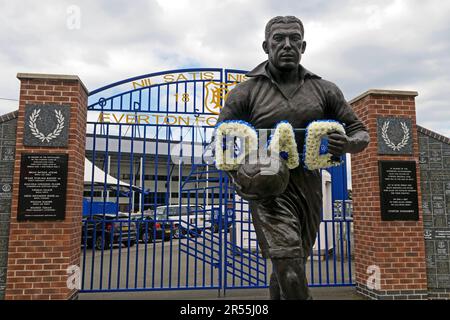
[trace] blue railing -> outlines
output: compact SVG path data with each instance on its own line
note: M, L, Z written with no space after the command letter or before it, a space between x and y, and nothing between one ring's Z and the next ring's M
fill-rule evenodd
M177 119L177 123L157 122L167 116L191 117L191 119L214 117L215 113L206 108L206 82L233 83L246 71L202 68L175 70L148 74L123 80L92 91L89 98L86 156L92 163L90 184L85 186L85 195L82 243L82 292L215 289L220 290L267 287L271 270L270 262L261 257L247 204L236 196L226 176L211 164L207 165L202 154L212 135L214 127L211 123L187 124L184 118ZM316 243L308 261L308 276L310 286L346 286L354 284L352 269L352 218L343 202L347 199L346 170L344 165L332 169L330 210L324 215ZM175 75L191 73L198 75L208 73L209 79L192 79L158 83ZM141 116L141 122L125 121L121 114ZM109 121L98 122L99 112L108 113ZM185 214L184 207L192 208ZM140 82L132 87L133 80Z

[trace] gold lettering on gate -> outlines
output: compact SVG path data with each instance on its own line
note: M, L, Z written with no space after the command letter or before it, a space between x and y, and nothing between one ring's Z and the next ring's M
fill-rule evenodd
M113 123L136 124L163 124L171 126L172 125L187 125L185 126L193 125L197 126L203 124L210 126L215 126L217 122L217 115L205 116L200 115L193 117L173 114L169 115L153 114L142 114L120 113L114 113L100 112L96 122L103 123Z

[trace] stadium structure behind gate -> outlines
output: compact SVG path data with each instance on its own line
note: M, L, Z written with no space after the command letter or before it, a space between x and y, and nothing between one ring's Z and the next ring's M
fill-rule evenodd
M208 146L221 108L228 92L239 82L246 80L245 71L214 68L201 68L165 71L123 80L93 91L89 95L84 191L81 269L82 273L82 292L159 290L252 288L267 287L271 269L270 263L261 257L252 225L247 203L236 195L226 175L206 160L210 152ZM324 200L322 224L308 263L309 286L354 286L352 271L352 225L351 202L348 198L346 164L322 172Z

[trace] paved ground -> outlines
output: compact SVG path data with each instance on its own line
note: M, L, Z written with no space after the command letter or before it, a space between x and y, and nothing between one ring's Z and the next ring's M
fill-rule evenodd
M82 271L84 275L83 289L90 290L99 290L123 288L168 288L191 287L203 288L210 287L217 287L220 280L219 270L217 266L225 262L219 260L219 248L216 243L207 242L203 246L203 239L185 239L166 242L159 241L147 245L140 243L131 248L117 246L103 252L89 249L82 253ZM227 259L226 270L228 287L263 286L268 283L268 277L271 272L271 263L253 253L237 254L223 248L223 257ZM335 256L331 256L327 259L308 261L306 268L307 276L310 284L319 285L334 283L339 285L343 283L351 284L351 267L347 258L342 260Z
M141 243L131 248L116 246L103 252L89 249L82 252L82 269L84 273L84 289L102 290L122 288L144 288L155 289L172 287L215 287L219 282L219 274L216 263L224 263L217 260L219 247L217 242L202 238L177 240L165 242L158 240L154 243ZM162 299L166 300L177 299L263 299L268 299L268 289L234 289L219 293L218 289L172 290L153 291L100 293L86 293L80 294L80 299ZM222 249L227 259L227 284L235 286L264 286L268 281L271 270L270 261L266 264L264 259L250 253L243 255L226 250L224 245ZM308 261L307 268L307 274L310 284L338 283L351 283L349 273L352 269L347 258L341 260L338 255L333 255L326 259ZM357 299L362 299L354 293L354 287L311 287L314 299L321 300L336 299L340 300Z
M79 295L79 300L268 300L268 289L235 289L227 291L224 297L222 293L219 298L217 290L201 290L179 291L166 291L132 292L102 293L84 293ZM356 294L354 287L329 287L321 288L315 287L310 289L315 300L363 300L364 298Z

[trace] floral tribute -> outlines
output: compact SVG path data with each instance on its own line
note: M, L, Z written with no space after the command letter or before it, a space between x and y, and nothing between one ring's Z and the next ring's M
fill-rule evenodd
M215 148L215 164L218 169L227 171L236 170L248 154L258 150L258 137L257 130L250 124L244 121L238 120L231 120L218 123L216 127ZM329 132L338 131L345 134L345 130L339 122L331 120L318 120L310 123L306 128L305 143L303 150L303 164L306 169L313 170L333 166L340 165L341 161L333 159L331 154L328 152L326 136ZM288 168L293 169L299 166L300 158L298 151L293 126L286 121L282 121L276 125L274 133L269 139L267 148L270 153L278 153L282 159L284 159ZM244 140L242 151L235 156L235 147L228 148L230 145L234 146L236 137Z
M336 131L345 134L344 127L339 122L332 120L318 120L310 123L306 128L305 141L303 155L303 161L306 168L312 170L334 166L337 166L341 164L340 158L337 160L333 160L332 155L328 151L328 140L326 139L326 135L334 131Z

